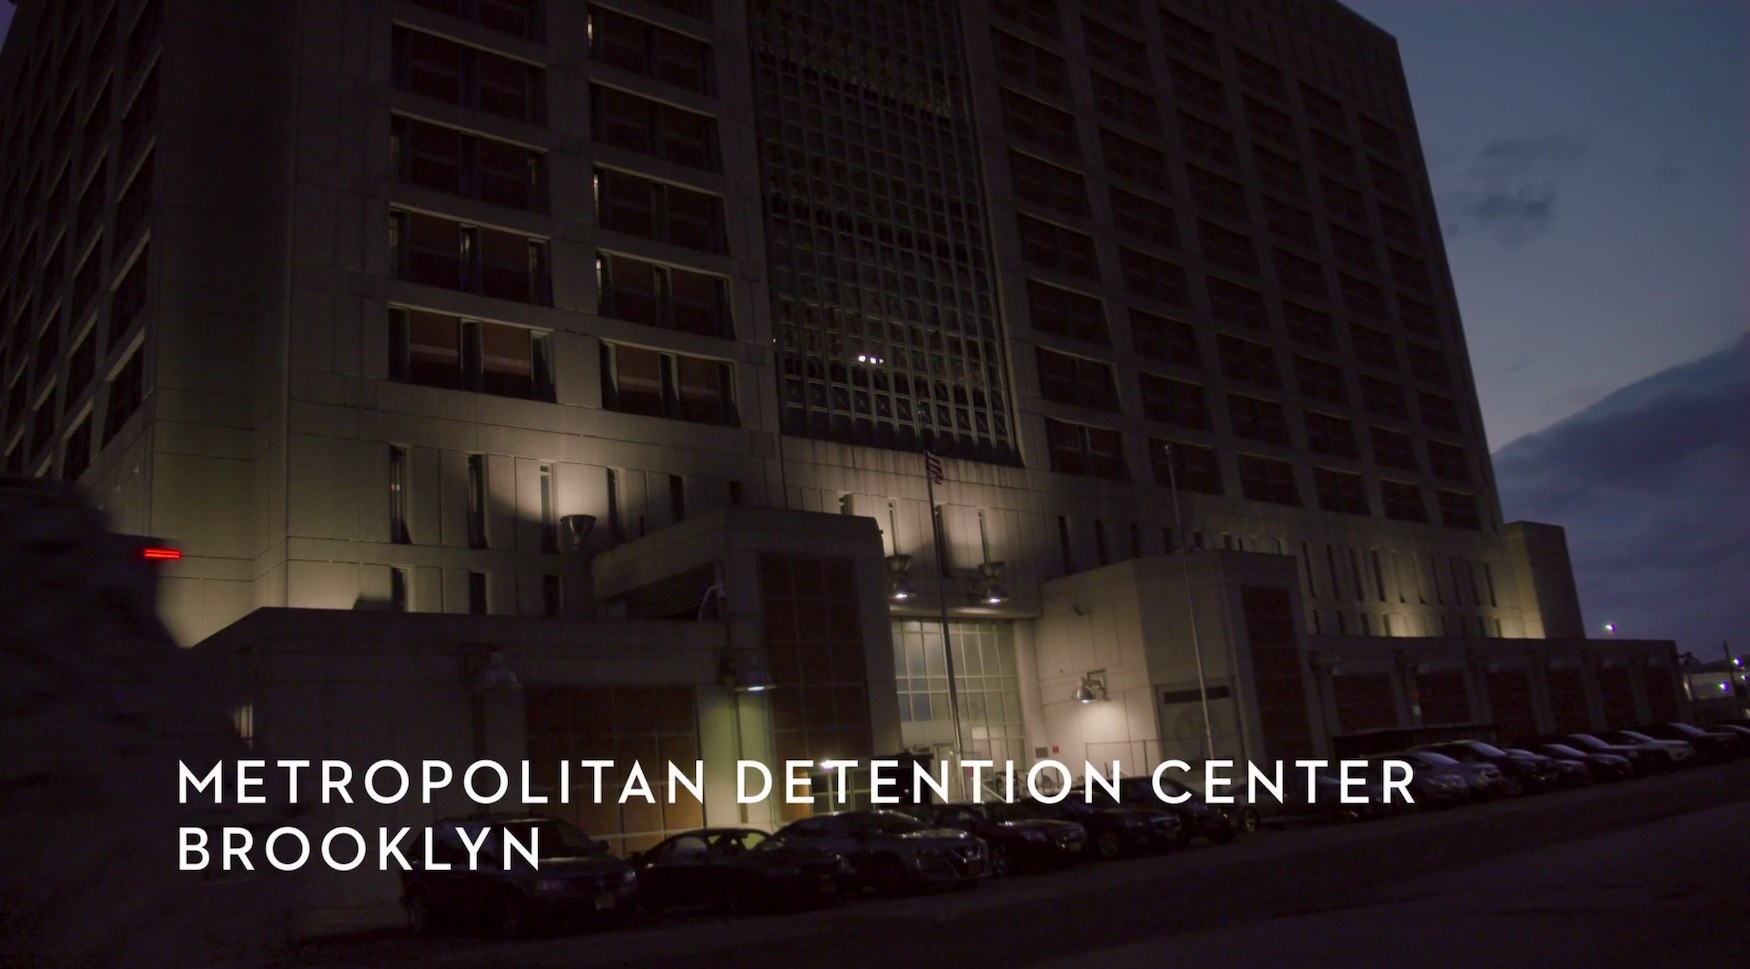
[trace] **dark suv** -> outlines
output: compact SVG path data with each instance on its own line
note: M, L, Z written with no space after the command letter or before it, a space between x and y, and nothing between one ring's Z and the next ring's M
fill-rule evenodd
M415 860L412 870L401 872L401 902L414 932L424 935L451 921L484 924L506 937L519 937L541 926L592 918L617 924L629 918L636 908L637 878L625 862L608 854L606 843L590 839L579 828L560 820L529 815L481 814L443 820L432 825L430 863L450 865L447 870L427 866L425 857ZM533 846L539 866L532 866L505 846L505 836L524 846ZM464 836L479 844L476 869L472 870Z
M1202 792L1170 776L1162 776L1160 787L1170 796L1187 796L1178 803L1167 803L1157 795L1152 777L1138 775L1121 779L1119 783L1120 801L1127 806L1144 806L1166 810L1180 820L1182 842L1199 837L1204 838L1215 844L1225 844L1235 837L1237 825L1227 812L1209 802Z
M1090 802L1081 791L1073 791L1062 800L1055 803L1027 799L1016 802L1012 808L1028 816L1078 823L1087 831L1091 857L1103 861L1126 856L1171 850L1180 846L1184 839L1179 819L1158 805L1116 805L1098 798Z
M989 874L988 855L984 842L966 831L936 827L898 811L870 810L817 816L793 822L778 833L791 844L809 846L840 854L852 865L858 883L878 890L903 891L934 885L970 885Z

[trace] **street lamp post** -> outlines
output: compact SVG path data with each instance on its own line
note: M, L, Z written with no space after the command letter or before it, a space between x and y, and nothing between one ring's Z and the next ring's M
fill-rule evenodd
M1167 466L1175 525L1180 541L1180 556L1184 589L1187 600L1187 611L1198 681L1205 742L1204 755L1206 760L1214 757L1213 735L1209 704L1207 678L1200 645L1189 565L1189 546L1186 539L1181 513L1174 469L1174 453L1171 444L1162 444L1167 458Z

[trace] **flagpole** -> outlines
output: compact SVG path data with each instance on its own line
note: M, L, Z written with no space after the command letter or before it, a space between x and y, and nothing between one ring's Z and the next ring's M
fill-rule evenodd
M1205 760L1212 759L1214 754L1212 726L1209 704L1207 681L1198 632L1189 563L1189 544L1181 515L1174 468L1176 454L1170 444L1163 446L1167 457L1170 492L1176 529L1179 533L1180 555L1184 588L1187 599L1187 613L1198 681L1205 740Z
M936 555L939 592L939 613L945 660L950 710L954 737L952 750L957 788L964 793L964 776L959 762L962 758L962 734L957 686L949 623L948 608L949 583L943 546L946 536L945 522L938 517L939 513L934 496L934 486L940 459L932 461L933 455L925 451L925 464L928 500L932 519L932 536Z

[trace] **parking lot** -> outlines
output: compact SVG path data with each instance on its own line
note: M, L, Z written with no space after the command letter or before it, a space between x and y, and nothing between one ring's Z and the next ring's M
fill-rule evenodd
M1750 761L1740 761L1613 784L1369 822L1258 833L1223 846L1202 846L1158 856L1084 865L1058 873L988 881L969 891L854 901L832 909L794 915L649 918L621 931L580 933L508 943L469 934L416 939L400 931L306 940L288 966L733 966L812 965L874 966L1141 965L1208 960L1236 964L1387 964L1414 959L1420 965L1596 964L1601 955L1637 953L1628 963L1709 966L1750 950Z

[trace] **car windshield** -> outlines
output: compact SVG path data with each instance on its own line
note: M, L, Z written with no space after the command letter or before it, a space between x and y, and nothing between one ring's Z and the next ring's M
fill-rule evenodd
M1583 758L1586 754L1570 746L1562 744L1548 744L1543 747L1546 752L1561 756Z
M1587 746L1596 748L1610 746L1606 742L1594 736L1586 734L1578 734L1576 735L1570 735L1570 739Z
M583 857L596 854L601 850L597 843L574 825L558 819L539 818L504 822L496 826L523 845L534 845L537 859L553 859Z
M1459 762L1447 755L1430 751L1423 751L1415 753L1414 757L1431 766L1446 767L1459 766Z
M1507 756L1506 752L1494 746L1484 742L1476 741L1472 741L1465 745L1470 749L1486 757L1494 758Z

